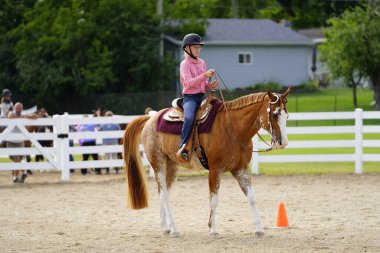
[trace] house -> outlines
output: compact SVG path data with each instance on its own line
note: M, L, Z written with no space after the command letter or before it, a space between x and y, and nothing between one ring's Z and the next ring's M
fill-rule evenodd
M203 37L205 44L201 57L207 62L207 67L216 69L223 80L230 89L241 88L264 82L275 81L285 86L294 86L308 80L312 77L311 60L313 45L313 40L294 31L289 28L268 19L208 19L209 24ZM182 38L177 38L165 35L165 48L173 51L176 58L181 62L183 55L182 44ZM178 90L181 84L177 84Z
M301 29L297 31L299 33L311 39L312 40L314 45L311 54L311 63L312 61L311 69L313 73L313 78L319 80L319 84L322 86L326 86L329 85L329 73L328 68L325 63L321 62L320 59L320 52L318 48L319 46L320 45L326 42L326 38L324 36L321 28L310 28L308 29ZM337 84L340 82L334 82Z

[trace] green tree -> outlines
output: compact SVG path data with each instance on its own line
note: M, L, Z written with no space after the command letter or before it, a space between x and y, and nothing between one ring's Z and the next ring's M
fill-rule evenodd
M326 24L326 19L339 15L347 9L358 5L359 1L350 1L332 0L328 1L312 0L190 0L166 0L164 6L164 13L166 17L178 19L221 18L268 18L278 22L283 19L291 20L293 28L297 29L315 27L320 27Z
M12 50L17 42L11 35L10 37L10 32L22 23L24 19L23 14L28 10L32 8L34 4L37 0L24 0L20 1L10 0L0 0L0 88L11 88L15 92L19 89L20 85L19 84L18 72L15 63L15 58L13 50Z
M363 7L357 7L352 10L345 11L340 18L333 18L328 21L329 27L324 30L327 42L320 47L321 51L321 57L327 64L332 75L335 79L342 78L353 87L354 105L357 106L356 101L356 87L361 78L366 78L370 80L373 86L376 105L376 109L380 111L380 6L376 1Z
M40 103L45 99L56 100L69 94L81 95L108 92L152 91L168 88L164 85L171 77L164 74L169 65L174 63L169 60L161 62L157 52L159 43L161 29L159 25L159 20L155 12L155 1L123 0L106 0L94 1L72 0L45 0L37 3L32 10L25 13L25 22L12 31L12 36L18 42L14 50L16 57L16 64L22 83L21 89L26 92L36 94L35 100Z
M326 25L326 21L330 18L338 16L346 10L356 6L359 4L360 0L356 1L351 1L331 0L327 1L313 0L276 0L282 8L283 12L281 12L283 19L289 19L292 23L292 27L296 29L308 28L315 27L320 27Z
M190 0L166 0L164 3L164 15L168 18L177 19L222 18L254 18L262 16L261 10L275 6L278 7L282 7L273 0L265 0L267 1L259 0Z
M158 55L161 33L175 34L181 39L186 33L195 32L204 35L207 18L269 18L277 21L288 17L298 27L307 27L323 23L326 17L333 16L350 5L347 1L287 0L163 0L163 15L158 17L156 8L157 0L100 0L96 1L74 0L0 0L0 86L22 91L34 96L34 103L41 104L56 101L60 103L66 100L61 98L80 99L81 95L115 92L126 92L168 90L175 89L173 83L177 78L173 73L177 63L169 54L163 59ZM173 26L173 20L179 21L177 26Z

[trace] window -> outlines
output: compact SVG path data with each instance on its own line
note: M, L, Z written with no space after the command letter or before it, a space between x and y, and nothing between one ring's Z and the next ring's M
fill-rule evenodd
M247 52L249 53L238 53L238 63L241 64L252 64L252 60L253 56L251 52Z

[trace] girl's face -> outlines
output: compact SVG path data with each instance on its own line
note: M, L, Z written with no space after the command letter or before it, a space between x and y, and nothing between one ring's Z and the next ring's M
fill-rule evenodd
M191 51L194 56L194 57L198 57L200 54L202 47L202 45L192 45L190 46L191 50Z

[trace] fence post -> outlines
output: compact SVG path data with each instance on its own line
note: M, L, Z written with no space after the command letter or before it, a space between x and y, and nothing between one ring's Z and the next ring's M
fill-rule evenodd
M259 173L259 153L257 152L253 152L251 161L252 171L253 174L258 175ZM253 138L253 151L258 151L259 149L259 139L257 133Z
M55 127L54 132L56 133L57 137L55 141L56 149L57 147L57 163L59 167L61 170L61 180L64 181L69 181L70 179L69 160L68 145L69 147L68 132L68 125L67 123L68 115L54 115L53 117L55 120Z
M57 169L61 169L62 171L61 163L62 165L61 158L62 160L61 151L61 139L56 137L61 133L61 116L59 115L53 115L54 124L53 127L53 133L55 134L55 138L53 141L54 144L53 144L57 151L56 156L55 154L55 159L57 163Z
M357 174L361 174L362 172L363 158L363 111L361 108L357 108L356 110L355 108L355 173Z
M61 156L62 156L61 160L62 164L61 163L62 174L62 178L60 178L64 181L69 181L70 179L70 174L69 161L70 163L69 154L69 125L68 123L69 115L66 113L61 116L61 137L60 137L62 140L61 145Z

